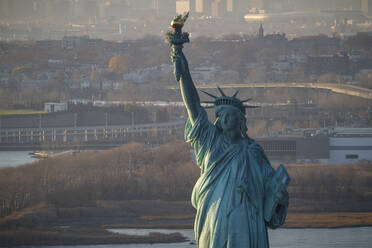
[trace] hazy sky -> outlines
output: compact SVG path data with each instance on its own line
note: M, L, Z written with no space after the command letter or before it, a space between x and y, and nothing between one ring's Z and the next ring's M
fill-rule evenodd
M138 16L138 19L147 12L155 12L159 16L171 15L176 13L176 0L0 0L0 18L3 20L20 21L50 20L66 22L78 20L84 20L88 18L132 18ZM257 7L270 12L279 12L311 10L315 11L332 9L337 10L361 10L362 0L193 0L190 1L191 7L197 5L200 12L202 5L202 13L196 13L195 6L191 11L192 13L210 15L213 7L218 6L221 16L226 10L226 5L232 7L233 11L248 12L250 8ZM371 3L372 6L372 0L363 0ZM213 4L213 2L219 2L219 4ZM201 1L204 4L200 5Z

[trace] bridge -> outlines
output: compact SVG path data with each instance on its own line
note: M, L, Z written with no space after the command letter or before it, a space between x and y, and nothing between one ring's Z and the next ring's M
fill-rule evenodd
M372 90L353 85L345 84L320 83L298 83L294 82L282 83L276 83L273 82L269 83L253 83L233 84L229 84L219 85L220 88L305 88L322 89L329 90L333 92L362 98L372 100ZM196 87L200 89L215 89L217 85L197 85ZM177 89L180 87L172 86L168 89Z
M96 126L75 127L35 128L0 128L0 150L18 150L37 149L43 145L48 144L52 147L58 145L61 147L112 147L132 141L145 141L151 139L164 139L171 134L184 129L185 120L178 120L173 122L159 123L128 125Z

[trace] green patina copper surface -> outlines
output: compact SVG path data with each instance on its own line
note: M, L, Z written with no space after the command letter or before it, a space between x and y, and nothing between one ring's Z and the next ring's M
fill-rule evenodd
M198 94L190 74L187 61L182 51L183 43L190 41L187 33L182 33L181 29L186 19L179 16L177 20L183 20L182 25L178 25L173 31L167 34L167 40L172 48L171 58L174 64L174 72L176 79L180 84L181 93L189 116L185 129L185 140L191 144L195 153L197 163L201 171L200 177L194 187L192 195L192 203L197 211L194 228L196 240L199 248L245 248L262 248L269 247L267 232L267 228L276 228L284 224L288 205L288 194L286 189L289 182L289 177L283 165L277 171L273 169L262 148L246 134L244 103L234 96L228 97L220 89L221 97L215 97L213 102L216 106L216 121L213 125L208 119L205 111L200 102Z

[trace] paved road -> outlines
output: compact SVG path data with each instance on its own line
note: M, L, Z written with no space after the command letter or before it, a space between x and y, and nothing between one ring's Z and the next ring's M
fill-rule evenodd
M220 88L282 88L280 87L287 88L309 88L322 89L331 90L332 92L355 96L367 99L372 99L372 90L353 85L343 84L319 83L296 83L255 83L233 84L219 85ZM216 85L198 85L197 88L202 89L216 88ZM175 86L173 86L168 89L179 89Z

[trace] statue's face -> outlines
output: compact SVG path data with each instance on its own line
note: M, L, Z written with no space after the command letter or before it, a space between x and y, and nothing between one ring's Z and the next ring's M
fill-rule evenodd
M240 115L239 110L235 110L237 109L233 107L225 107L219 112L218 116L220 124L221 127L223 131L237 130L238 132L240 129Z

